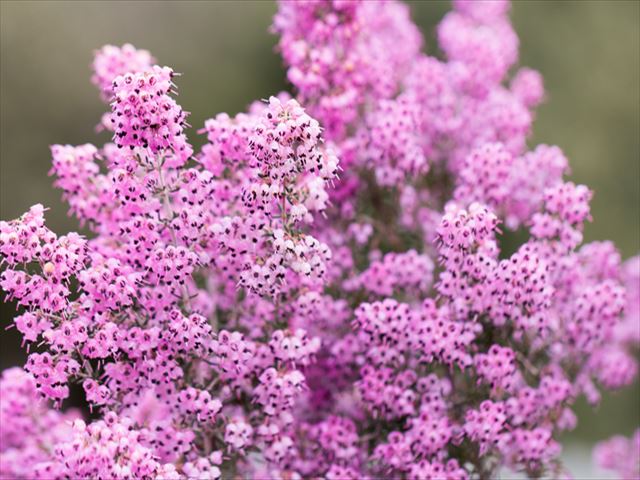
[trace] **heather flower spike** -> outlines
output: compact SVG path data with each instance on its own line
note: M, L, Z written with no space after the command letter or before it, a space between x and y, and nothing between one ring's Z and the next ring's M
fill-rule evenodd
M573 405L581 396L597 404L602 389L620 389L638 375L640 258L623 261L611 242L583 243L583 222L591 221L589 188L566 180L568 160L557 146L527 145L536 107L545 97L541 74L518 66L518 39L508 18L509 2L456 0L437 30L443 60L423 53L423 41L406 5L394 0L380 2L321 0L280 3L273 24L292 90L251 104L244 114L218 114L204 123L205 145L195 154L188 138L187 114L175 99L177 77L170 67L160 67L148 51L107 45L95 53L93 81L109 109L100 123L113 137L107 145L52 145L52 174L73 215L92 233L58 235L45 226L45 207L36 204L19 219L0 222L1 287L7 300L19 304L14 323L30 353L24 368L5 369L0 379L0 472L3 478L203 478L452 479L491 478L507 468L534 478L567 476L561 461L560 433L577 425ZM596 448L596 461L626 478L638 478L638 433L631 439L616 437ZM511 254L503 252L502 231L525 228L530 237ZM79 387L95 420L65 406L73 385Z

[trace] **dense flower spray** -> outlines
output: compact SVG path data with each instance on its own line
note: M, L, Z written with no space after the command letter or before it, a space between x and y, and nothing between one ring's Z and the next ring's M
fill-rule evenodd
M640 278L638 257L623 263L611 242L582 243L583 222L590 220L590 189L565 180L569 163L558 146L527 147L536 105L545 98L540 74L527 68L516 70L519 41L509 22L507 1L457 1L437 28L444 60L422 53L422 39L405 5L397 2L321 0L310 2L281 2L273 24L294 96L282 92L233 117L222 113L204 123L207 144L195 155L186 135L188 114L175 100L176 74L142 49L107 46L95 54L93 79L109 109L99 126L113 135L104 147L52 145L53 174L73 214L93 232L88 239L74 233L60 236L45 227L45 208L37 204L17 220L0 222L1 288L21 309L13 321L30 353L25 367L6 370L0 380L0 473L3 478L324 478L489 479L504 467L535 477L568 475L560 460L559 434L577 424L572 405L580 395L597 404L601 388L616 389L632 383L638 369ZM617 437L597 449L598 461L627 477L638 476L637 433L632 441ZM63 408L72 385L79 385L97 421ZM504 252L504 231L525 230L529 238L511 253Z

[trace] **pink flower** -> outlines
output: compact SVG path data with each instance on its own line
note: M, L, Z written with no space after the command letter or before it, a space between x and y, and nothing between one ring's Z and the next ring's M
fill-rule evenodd
M173 69L157 66L149 53L127 45L96 51L93 80L111 109L101 123L115 135L107 145L52 145L52 173L73 215L91 231L88 239L74 233L58 235L45 226L45 208L38 203L18 219L0 222L0 287L20 309L13 322L29 350L25 369L7 369L0 379L0 476L14 478L220 478L227 473L246 478L366 478L448 479L489 478L505 467L532 475L559 475L560 433L577 425L573 405L581 395L597 404L601 389L620 389L637 377L639 259L624 262L611 242L582 243L592 191L566 180L568 161L559 147L540 145L528 152L527 139L544 92L541 75L525 67L508 77L518 58L518 39L509 21L509 2L456 0L437 30L443 60L422 53L422 36L410 19L408 7L396 1L280 1L273 25L293 93L276 94L236 115L218 114L204 123L205 145L195 154L187 138L187 114L176 101ZM600 465L637 477L638 434L631 440L616 437L595 451ZM93 417L89 422L59 410L80 385ZM501 229L522 230L528 240L507 247Z

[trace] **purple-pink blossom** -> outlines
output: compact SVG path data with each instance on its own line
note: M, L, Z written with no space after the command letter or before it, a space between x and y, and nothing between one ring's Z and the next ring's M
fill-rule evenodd
M638 375L640 268L638 257L623 262L612 242L583 243L584 224L591 219L591 189L568 180L569 162L558 146L527 145L537 106L546 98L541 74L518 64L518 38L509 19L509 2L456 0L436 31L442 59L423 53L423 37L411 20L409 8L398 1L281 1L272 26L293 92L280 92L236 115L214 114L199 131L207 141L198 153L192 149L187 114L175 98L179 78L170 67L159 66L148 51L107 45L95 53L93 81L109 108L101 124L114 135L107 145L52 145L52 174L71 212L90 233L58 235L45 226L45 207L37 203L20 218L0 222L1 288L20 308L13 321L29 353L25 367L5 370L0 379L0 475L9 478L353 478L462 479L492 477L505 467L534 477L562 475L560 434L577 426L573 405L581 396L596 404L602 391L628 386ZM632 440L616 437L596 449L598 463L629 477L637 474L638 434ZM63 407L75 386L82 393L93 419ZM520 229L529 235L516 248L506 249L504 231Z

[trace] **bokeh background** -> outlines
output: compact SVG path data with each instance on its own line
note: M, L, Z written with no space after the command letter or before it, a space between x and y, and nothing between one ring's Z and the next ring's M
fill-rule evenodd
M192 141L198 147L205 140L194 131L217 112L239 113L252 101L287 88L280 59L274 51L276 39L267 30L276 7L272 1L157 1L120 2L68 1L0 1L0 219L13 219L38 201L49 207L48 226L60 233L77 229L76 220L66 217L66 209L47 174L50 164L49 145L55 143L102 143L108 139L105 133L97 137L93 129L105 108L89 80L92 51L106 43L119 44L128 42L151 51L161 62L179 71L180 102L190 114ZM539 109L531 144L544 143L560 145L571 162L574 181L587 184L597 192L591 207L595 222L586 228L586 240L613 239L626 259L640 250L640 1L575 1L515 0L511 16L521 40L521 63L542 71L548 93L547 102ZM567 458L579 478L599 477L600 473L590 469L584 454L594 441L617 432L628 434L640 423L640 388L637 384L623 393L606 396L595 414L584 404L579 405L580 426L569 435ZM411 2L413 18L422 27L429 53L435 53L435 26L449 7L445 1ZM15 330L3 332L13 316L14 306L2 303L0 313L0 368L24 362Z

